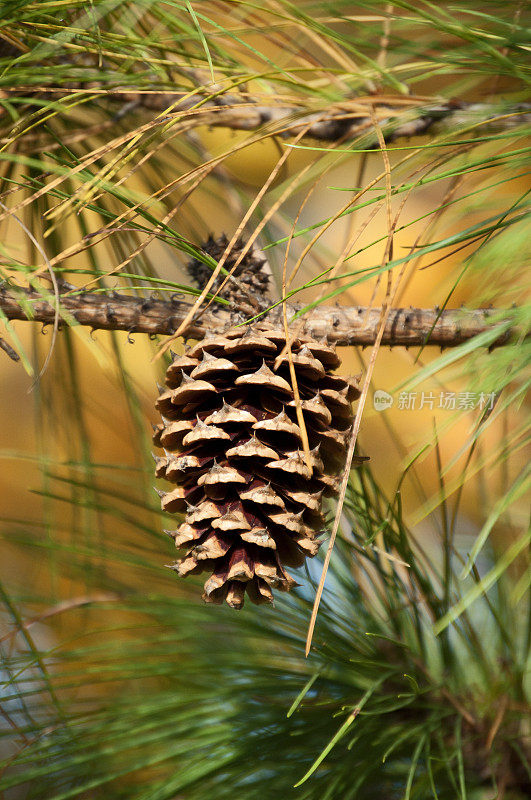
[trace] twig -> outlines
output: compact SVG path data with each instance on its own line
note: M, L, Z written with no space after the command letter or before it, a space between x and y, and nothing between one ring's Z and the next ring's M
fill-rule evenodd
M0 348L5 351L9 358L16 362L20 361L20 357L16 351L0 336Z
M192 306L175 295L168 301L152 298L144 299L117 293L103 294L87 292L75 295L65 293L75 291L77 287L61 283L59 313L71 316L77 323L94 329L117 330L154 335L173 335L185 320ZM454 309L441 312L437 309L397 308L390 311L382 337L382 346L421 346L425 343L443 348L457 346L486 331L493 330L502 323L504 311L497 309ZM356 306L335 307L319 306L307 312L304 317L304 331L315 338L346 346L370 346L376 342L381 309ZM10 288L0 284L0 312L9 320L21 320L53 325L57 310L34 289L16 287ZM222 332L233 324L234 318L230 311L215 307L207 311L197 320L191 320L181 334L187 338L201 339L209 333ZM512 340L511 330L504 330L490 347L502 346ZM267 314L269 321L282 327L282 309L277 307ZM32 306L32 314L27 313L17 300L17 296ZM288 314L300 312L301 306L288 304Z
M333 142L355 138L363 134L370 134L373 129L370 108L374 109L387 142L402 136L419 136L434 128L434 133L454 132L456 127L482 125L482 131L503 131L531 121L531 104L523 103L507 108L488 103L469 103L440 100L428 97L381 95L349 98L322 109L279 102L266 105L260 98L245 94L218 94L212 99L200 93L148 90L77 88L69 89L68 94L87 94L92 102L99 99L123 104L125 111L143 108L158 112L168 111L168 117L188 112L195 117L195 125L209 125L249 131L268 126L271 135L293 137L303 133L304 137ZM17 87L16 96L49 95L57 99L67 94L64 88L48 87L37 93L34 87ZM373 135L373 146L377 147L377 139ZM5 95L15 94L15 89Z

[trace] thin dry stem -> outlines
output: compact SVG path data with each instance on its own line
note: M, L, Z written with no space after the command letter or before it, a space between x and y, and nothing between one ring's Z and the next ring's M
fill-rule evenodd
M377 357L392 303L405 268L403 266L394 290L392 290L392 271L387 272L387 285L385 298L381 309L376 340L372 351L358 404L341 483L336 512L328 546L308 628L305 650L306 658L310 652L317 615L329 565L339 526L350 475L351 465L358 436L364 409ZM372 121L377 134L385 168L386 190L386 204L388 228L388 237L382 261L382 267L392 256L392 247L394 230L398 220L398 216L393 224L391 216L391 168L383 136L375 115L371 112Z

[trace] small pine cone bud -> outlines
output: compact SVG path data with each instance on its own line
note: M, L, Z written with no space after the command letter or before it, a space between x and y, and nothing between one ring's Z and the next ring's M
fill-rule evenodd
M357 381L332 374L341 362L333 348L302 335L290 345L311 453L305 456L290 377L288 353L279 357L285 344L285 334L264 324L208 337L175 358L166 373L167 390L161 393L156 403L164 422L154 430L154 443L165 450L165 457L156 458L156 475L176 485L169 493L160 492L164 512L185 514L185 520L176 531L167 531L185 555L172 566L181 576L208 571L203 597L206 602L223 603L239 609L243 604L245 591L254 603L272 602L274 587L285 592L296 584L284 567L298 567L318 552L317 534L324 526L320 498L336 494L338 485L337 473L344 468L353 416L351 402L360 396Z
M267 301L271 273L270 268L264 255L252 246L240 262L232 274L232 280L227 281L219 294L224 299L232 301L237 307L246 302L249 293L259 300ZM200 288L206 285L212 274L212 269L197 259L192 259L187 266L188 272ZM202 248L207 253L219 262L229 243L227 236L223 235L216 240L211 236ZM230 272L238 259L245 245L244 241L240 238L236 242L224 264L224 269ZM217 293L226 278L222 273L215 281L211 289L211 293Z

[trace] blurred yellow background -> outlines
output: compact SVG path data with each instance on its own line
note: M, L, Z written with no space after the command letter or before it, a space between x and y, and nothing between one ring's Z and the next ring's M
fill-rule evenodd
M1 469L0 476L3 516L39 520L47 515L47 503L30 490L42 488L42 465L38 453L43 425L48 431L44 446L54 462L77 461L81 456L76 436L75 408L48 407L46 422L36 412L42 397L54 398L53 389L69 375L69 357L76 365L77 394L83 404L83 425L90 441L89 459L98 464L122 464L145 469L134 443L137 436L124 396L122 369L117 369L112 349L117 347L123 367L138 392L141 403L137 418L148 437L155 415L156 381L162 379L162 361L153 362L154 346L144 335L111 334L73 328L67 346L60 332L50 366L36 388L22 366L0 357L0 414L4 422L0 436ZM441 497L440 473L434 448L425 446L437 437L446 490L459 488L468 451L460 452L479 419L479 409L451 411L437 407L440 392L473 392L477 403L481 391L492 391L471 374L452 378L436 375L415 388L415 409L400 408L398 388L441 353L428 346L417 359L418 351L383 347L379 352L359 437L361 451L370 456L375 476L390 498L398 488L404 469L417 453L422 453L400 486L406 519L425 538L438 529L439 510L429 517ZM288 142L271 140L244 147L224 162L227 194L210 193L208 181L194 192L181 211L175 228L195 244L202 244L210 234L233 233L247 209L231 182L253 197L268 178ZM525 462L526 452L519 450L500 460L502 465L491 469L512 433L523 425L524 412L511 409L498 417L482 437L468 470L461 501L458 530L465 539L476 535L497 498L502 497ZM305 187L291 196L276 224L279 235L287 235L303 203L298 229L332 216L353 195L343 190L367 183L385 169L381 154L373 152L364 158L353 153L328 156L327 167L307 200ZM472 275L451 292L469 249L452 253L450 248L411 262L405 272L393 305L431 308L442 305L451 294L447 307L473 306L482 292L481 279ZM382 261L387 230L385 204L374 216L372 206L336 221L320 240L320 256L305 259L295 285L300 284L334 262L348 240L358 232L353 251L363 250L342 267L343 272L371 267ZM417 241L435 241L464 227L462 207L450 226L430 223L428 213L438 208L451 190L450 181L440 181L392 199L392 215L400 213L393 244L395 258L409 253ZM146 256L157 265L157 275L167 280L189 282L182 257L155 240L146 248ZM13 323L22 345L42 365L52 339L50 328L43 337L38 325ZM372 279L341 294L339 303L381 306L386 286L385 277L379 285ZM197 131L206 153L216 156L246 139L247 134L202 128ZM288 161L275 179L278 187L291 180L315 158L312 150L291 149ZM370 350L342 347L343 374L364 373ZM504 547L511 529L525 523L525 503L514 505L499 531ZM34 258L23 230L12 220L8 228L11 247L27 254L28 264ZM524 179L504 183L496 197L495 213L506 206L507 198L526 190ZM10 553L11 570L35 575L41 569L17 550ZM115 264L116 255L105 241L92 249L101 269ZM425 141L397 140L389 149L393 169L406 149L421 146ZM71 216L61 230L62 244L76 244L81 234ZM376 389L393 394L394 405L384 412L374 409L372 398ZM129 188L147 193L150 180L161 181L147 169L131 180ZM187 169L170 149L165 181ZM268 252L279 289L283 247ZM466 211L466 226L485 218L477 202ZM471 177L465 187L470 192L494 177ZM499 308L511 302L510 287L493 298ZM90 265L86 252L66 261L78 267ZM302 246L294 239L289 266L293 266ZM67 528L73 512L64 505L60 507ZM316 290L305 290L295 299L314 299ZM422 393L437 400L419 409ZM82 285L84 275L67 279ZM151 481L145 470L138 480ZM116 523L125 535L128 527ZM48 249L53 239L42 241ZM376 185L382 192L383 180Z

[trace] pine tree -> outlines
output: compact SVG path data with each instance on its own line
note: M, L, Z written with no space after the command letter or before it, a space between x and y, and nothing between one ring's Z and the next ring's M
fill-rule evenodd
M0 24L0 259L2 459L1 659L0 788L7 798L121 798L151 800L222 798L412 798L521 800L529 794L529 589L524 406L529 348L525 278L528 190L529 76L523 4L467 1L456 9L427 3L189 2L123 0L64 3L4 0ZM186 546L176 571L194 573L208 561L209 574L177 582L170 569L175 544ZM229 489L218 489L221 471L233 470ZM153 469L149 422L160 450ZM168 383L157 401L156 381Z

